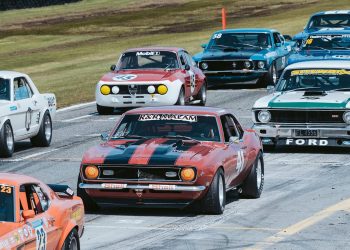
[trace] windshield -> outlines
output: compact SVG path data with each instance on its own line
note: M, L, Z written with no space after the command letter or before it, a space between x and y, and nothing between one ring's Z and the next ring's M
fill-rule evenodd
M350 90L350 71L343 69L296 69L292 70L289 70L284 73L277 87L277 91L303 90L310 89L325 91L338 90Z
M10 81L7 79L0 78L0 100L10 100Z
M212 38L209 44L208 48L213 49L229 49L231 48L239 50L248 49L258 50L264 48L271 47L271 42L268 34L262 33L215 33Z
M304 50L320 50L324 49L329 50L350 50L350 34L346 34L348 35L312 35L304 42L303 47Z
M112 139L129 138L148 138L171 137L177 137L181 139L192 139L200 141L220 141L219 132L215 116L202 116L182 114L140 114L138 115L126 115L120 123L118 127L113 134ZM187 138L180 138L185 137Z
M118 69L122 70L123 69L170 69L179 68L177 57L176 53L172 52L164 51L141 51L137 52L129 52L122 54L122 55L118 64Z
M13 222L15 221L14 204L14 188L10 186L2 184L0 184L0 221L5 222Z
M332 28L349 27L350 25L350 15L348 14L324 14L326 15L321 15L315 16L311 18L309 23L308 28L321 28L328 27Z

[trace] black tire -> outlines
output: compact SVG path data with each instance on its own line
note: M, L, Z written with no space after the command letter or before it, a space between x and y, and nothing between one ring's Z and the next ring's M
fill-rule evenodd
M37 135L31 138L30 137L31 142L34 146L41 147L47 147L51 144L52 136L52 121L50 115L48 111L46 111L43 117L42 123L41 123L39 131Z
M251 170L249 174L246 178L242 186L242 191L241 195L244 197L251 198L258 198L260 197L263 190L264 182L264 165L263 156L261 152L260 152L257 157Z
M185 92L183 87L182 87L179 93L178 99L175 105L183 106L186 105L185 98Z
M278 73L275 62L273 62L270 67L267 73L259 79L258 80L258 86L262 87L266 87L269 85L276 85L278 80Z
M79 187L79 185L82 181L81 180L80 174L78 178L77 189L77 196L81 198L83 202L85 211L88 212L93 212L97 210L99 208L95 201L87 194L85 190Z
M0 131L0 156L5 158L10 157L13 155L14 149L14 140L13 131L11 125L9 121L6 121L3 125Z
M221 214L224 212L226 200L226 189L225 182L224 173L222 169L219 169L216 173L205 197L202 199L201 204L202 212L209 214ZM223 189L219 189L220 183ZM221 201L220 198L220 191L222 196Z
M108 115L113 113L114 109L113 107L109 107L101 106L97 104L97 110L100 115Z
M205 106L207 98L207 84L208 83L204 82L196 97L196 99L200 101L198 104L200 106Z
M65 240L64 244L62 248L62 250L80 250L80 242L78 233L76 229L74 228L69 234Z

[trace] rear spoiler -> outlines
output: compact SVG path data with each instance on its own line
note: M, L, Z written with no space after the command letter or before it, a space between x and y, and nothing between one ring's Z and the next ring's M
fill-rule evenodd
M69 196L67 197L72 198L74 195L74 191L67 185L50 184L47 185L56 193L61 197L63 193L64 196Z

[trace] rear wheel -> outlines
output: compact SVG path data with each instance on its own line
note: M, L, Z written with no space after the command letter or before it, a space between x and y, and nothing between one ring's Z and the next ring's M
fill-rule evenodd
M101 106L97 104L97 110L100 115L108 115L113 113L114 109L113 107L109 107Z
M81 183L82 183L80 175L79 175L78 179L77 188L77 196L79 196L82 200L84 204L85 211L90 212L92 212L98 210L98 206L94 200L86 193L85 189L80 188L79 185Z
M175 105L184 106L185 104L185 95L184 88L182 87L179 93L178 99Z
M264 165L263 156L261 152L258 155L249 175L246 178L242 186L242 196L250 198L259 198L263 190L264 182Z
M79 237L78 233L76 229L73 229L69 234L65 240L64 244L62 248L62 250L79 250L80 248L80 244Z
M52 123L51 118L48 111L46 111L43 118L38 134L30 139L32 144L35 146L40 147L47 147L51 144L52 136Z
M196 99L200 101L198 105L203 106L205 106L207 98L207 86L206 82L204 82L196 98Z
M14 151L14 140L13 131L11 125L9 121L6 121L0 131L0 156L5 157L11 157Z

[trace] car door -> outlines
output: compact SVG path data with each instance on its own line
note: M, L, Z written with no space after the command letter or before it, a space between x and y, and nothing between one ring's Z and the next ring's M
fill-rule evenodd
M185 94L187 100L194 92L195 86L195 75L188 62L185 54L182 50L180 53L179 51L179 57L181 65L182 70L185 75L184 77L185 81ZM186 65L190 66L188 70L186 70Z
M51 207L49 198L42 190L40 186L36 184L29 184L20 186L20 195L21 209L26 210L33 210L35 213L35 217L27 220L27 224L31 226L32 232L33 237L29 239L25 244L25 249L38 249L42 250L51 249L56 249L60 238L61 233L61 229L55 222L55 218L50 211Z
M24 84L26 87L28 91L30 98L29 102L28 100L29 107L31 110L31 116L29 129L29 133L37 133L39 129L40 125L40 121L41 115L40 110L41 112L41 107L42 103L40 103L40 99L38 95L33 90L31 86L32 85L34 84L31 80L26 78L27 77L23 77Z
M273 40L274 42L277 55L276 62L276 66L278 71L284 70L283 69L287 66L286 65L290 51L289 51L287 46L286 46L284 38L282 37L280 33L276 32L274 32L273 35Z
M188 53L187 51L184 51L187 61L190 66L191 69L190 69L189 73L193 72L194 76L190 79L192 80L191 85L191 94L193 95L197 95L202 85L203 81L203 79L201 75L200 74L200 70L197 66L195 62L192 58Z

